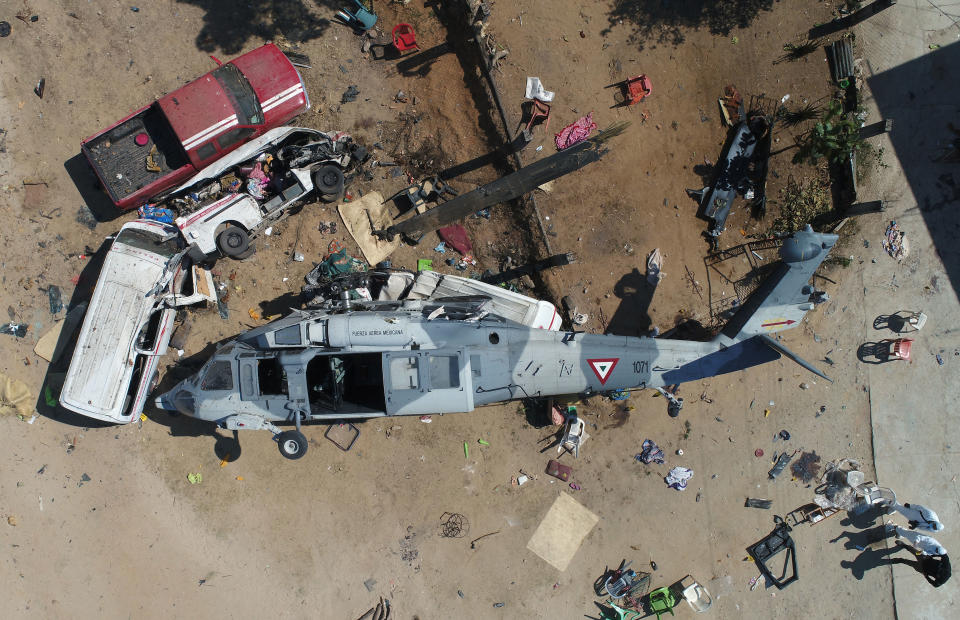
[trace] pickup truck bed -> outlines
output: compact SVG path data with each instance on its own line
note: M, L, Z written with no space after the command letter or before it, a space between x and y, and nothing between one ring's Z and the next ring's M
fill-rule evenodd
M189 163L179 140L156 103L154 103L82 146L83 150L110 194L112 200L116 202ZM160 171L147 171L147 158L155 144L158 152L153 161L160 167ZM135 140L140 133L146 133L150 140L141 147Z

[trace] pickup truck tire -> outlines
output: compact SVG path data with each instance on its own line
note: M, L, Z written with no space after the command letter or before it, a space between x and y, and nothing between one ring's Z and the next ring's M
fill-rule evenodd
M249 246L249 236L245 230L237 226L230 226L221 232L217 237L216 243L218 248L225 256L234 257L238 257L248 250Z
M318 195L326 202L332 202L338 198L344 187L344 176L342 170L336 166L330 165L325 165L313 170L312 179Z
M294 430L281 432L277 437L278 445L281 455L288 459L295 460L300 458L306 453L308 446L306 438L301 432Z

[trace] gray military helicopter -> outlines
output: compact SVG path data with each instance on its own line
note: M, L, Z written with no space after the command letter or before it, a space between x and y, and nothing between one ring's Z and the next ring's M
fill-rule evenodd
M221 347L198 372L155 400L158 407L215 423L226 429L266 429L273 433L284 458L301 458L308 448L301 430L302 423L472 411L478 406L525 398L593 394L673 385L745 369L786 356L820 376L828 378L770 336L795 325L826 296L809 281L838 239L836 235L814 233L809 227L785 239L775 269L712 340L705 342L659 338L598 335L572 331L541 329L505 317L495 286L474 282L469 295L446 296L441 286L428 296L404 296L406 285L387 273L360 283L366 299L352 301L348 290L335 291L315 309L297 310L288 316L245 333ZM296 430L281 431L275 424L294 423ZM490 295L477 294L488 286Z

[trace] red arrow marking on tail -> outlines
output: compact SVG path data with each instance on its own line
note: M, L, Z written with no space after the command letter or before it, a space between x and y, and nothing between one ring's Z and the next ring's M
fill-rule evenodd
M792 325L797 321L791 320L786 320L784 321L768 323L765 323L760 326L764 327L769 327L781 325Z

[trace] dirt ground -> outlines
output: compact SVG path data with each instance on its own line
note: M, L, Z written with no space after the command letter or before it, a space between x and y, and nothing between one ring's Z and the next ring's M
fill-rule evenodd
M315 66L302 72L314 107L299 122L324 130L343 129L417 176L481 156L502 143L501 125L485 98L475 57L458 33L451 36L424 2L376 4L383 29L403 20L415 25L423 56L378 61L360 52L363 39L331 20L339 2L214 2L159 0L134 12L129 4L0 0L0 18L13 26L0 48L0 212L3 218L2 298L11 319L31 324L25 339L0 334L1 370L35 389L42 415L31 425L12 417L0 418L0 438L9 463L0 470L2 617L262 617L357 618L381 595L392 599L396 618L598 617L592 582L624 557L652 575L655 588L691 575L714 590L714 615L893 617L889 572L850 570L840 541L841 518L796 530L801 580L784 591L749 585L757 574L744 549L773 529L772 517L812 500L812 488L788 477L767 481L771 454L786 449L815 450L824 460L855 456L873 474L868 385L851 361L858 343L844 327L863 295L841 266L828 266L823 284L832 297L783 341L832 375L830 385L788 361L680 387L687 404L678 420L667 417L662 399L638 392L623 406L596 398L581 406L591 437L572 464L577 491L543 474L552 428L533 428L517 403L433 419L431 424L403 418L367 422L353 450L343 453L323 438L324 426L309 427L310 451L300 462L283 461L266 432L239 437L149 408L143 424L100 428L45 407L40 393L49 368L32 347L53 321L44 290L54 283L73 304L87 295L97 276L97 249L131 214L114 217L79 156L79 141L134 109L212 68L208 54L227 59L270 39L310 55ZM551 123L523 153L525 163L554 152L551 133L591 111L600 128L622 119L633 122L601 161L559 180L537 198L554 252L574 251L579 262L545 276L552 298L570 294L590 317L587 330L632 335L672 327L679 316L710 320L710 304L737 293L724 278L747 268L738 258L707 273L703 222L683 190L702 186L726 136L715 98L731 82L744 94L813 102L828 94L828 70L821 50L796 63L776 63L784 44L831 15L827 2L740 2L744 14L726 14L713 6L687 14L691 1L666 17L646 2L582 3L496 2L487 29L509 54L494 73L512 124L518 121L525 76L536 75L556 94ZM229 320L212 311L195 312L182 361L173 351L163 363L162 390L209 355L216 343L254 326L250 308L269 316L291 307L304 275L336 236L319 232L318 223L337 219L332 207L316 204L276 228L247 262L219 261L218 276L231 287ZM559 492L571 495L600 518L566 571L556 571L525 547ZM499 207L491 220L468 218L479 266L496 270L503 256L539 254L507 208ZM638 107L613 109L611 83L638 72L650 75L654 94ZM739 209L731 217L720 245L733 246L770 228ZM664 253L666 277L651 299L642 284L645 256L657 246ZM391 258L400 267L428 257L446 273L432 234L415 248L403 247ZM789 150L773 159L770 195L790 176L815 175L815 170L791 167ZM386 168L355 188L390 195L407 183ZM645 437L657 440L667 455L666 466L643 466L633 459ZM693 468L696 475L683 493L667 489L662 478L674 464ZM455 180L462 191L495 178L499 169L488 164ZM467 518L460 538L441 535L444 512ZM861 238L852 226L839 252L856 257ZM774 500L770 512L742 507L747 496ZM361 91L357 102L341 103L341 94L352 84ZM791 131L780 130L775 148L793 143ZM42 100L31 92L41 75L47 80ZM522 488L510 484L522 471L534 479ZM190 472L203 472L202 484L188 484ZM774 440L781 428L790 430L791 441ZM304 264L290 260L295 249L307 255ZM499 531L470 548L472 538Z

